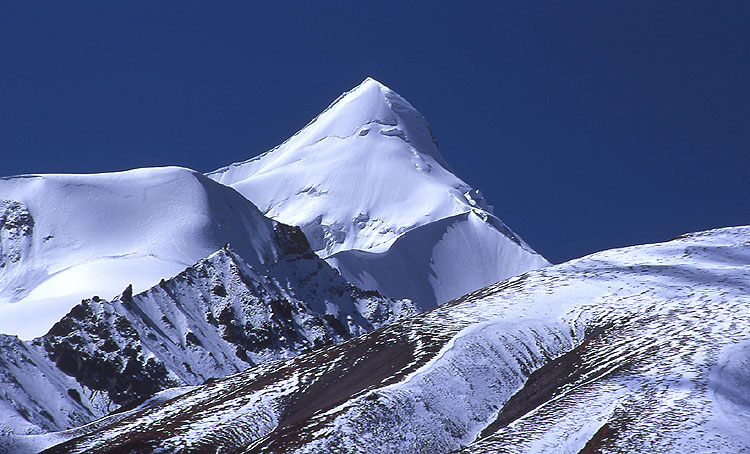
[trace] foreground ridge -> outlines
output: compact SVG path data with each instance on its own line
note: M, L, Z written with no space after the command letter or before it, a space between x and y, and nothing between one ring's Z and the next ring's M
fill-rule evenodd
M186 394L152 406L129 412L120 419L104 423L48 452L108 452L165 450L171 452L419 452L442 453L458 450L467 453L502 452L737 452L750 449L750 334L750 227L737 227L690 234L669 242L607 251L519 276L479 290L396 325L392 324L339 345L283 362L266 365L189 390Z

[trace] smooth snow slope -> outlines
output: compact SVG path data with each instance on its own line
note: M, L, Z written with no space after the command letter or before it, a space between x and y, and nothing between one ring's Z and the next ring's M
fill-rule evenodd
M451 173L439 152L429 126L422 115L396 93L369 77L360 85L339 98L312 122L280 146L258 157L211 172L208 176L237 190L254 203L268 216L286 224L300 226L316 252L339 269L344 277L360 287L376 289L387 296L410 299L427 308L515 274L547 265L546 261L492 215L492 207L486 204L480 193ZM345 254L354 251L412 258L408 274L394 273L387 264L393 260ZM479 245L492 253L472 258L469 253L456 262L440 251L459 248L457 244ZM453 217L449 235L442 226L417 233L418 228ZM482 278L465 280L463 276L473 274ZM408 240L396 242L410 232L414 232ZM406 286L396 285L404 278L411 283ZM455 218L466 213L475 213L474 217ZM484 227L478 227L476 222L484 222Z
M514 277L397 324L393 324L333 347L272 366L261 367L191 390L175 400L134 412L111 426L99 428L49 451L105 453L123 449L174 452L314 453L319 452L356 453L498 453L602 452L607 453L737 453L750 451L750 226L688 234L669 242L607 251Z
M460 289L477 289L497 281L499 275L516 275L529 270L529 256L527 250L518 246L519 239L494 218L485 215L481 212L471 211L439 220L416 228L400 236L387 251L378 253L354 250L338 252L329 258L328 262L341 271L344 277L364 288L376 288L384 294L398 294L421 295L422 309L429 309L433 304L455 298ZM425 289L430 289L432 294L425 294ZM505 237L497 232L506 232ZM431 264L425 271L425 264Z
M97 295L110 299L132 283L136 293L174 275L229 243L250 266L273 260L275 252L271 240L272 221L263 217L254 206L235 191L188 169L170 167L141 169L124 172L88 175L31 175L0 179L0 333L18 334L25 338L41 335L83 298Z

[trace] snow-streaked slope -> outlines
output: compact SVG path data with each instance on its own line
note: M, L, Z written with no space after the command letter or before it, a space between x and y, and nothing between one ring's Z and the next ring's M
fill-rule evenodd
M340 97L312 122L280 146L258 157L211 172L207 176L236 189L259 207L268 216L287 224L300 226L319 256L326 258L350 251L407 256L416 255L405 278L411 283L403 287L397 285L400 277L368 270L370 260L340 258L330 261L358 286L376 289L388 296L411 299L429 307L523 271L545 266L547 262L494 217L480 192L453 175L439 152L427 122L405 99L373 79L367 79L362 84ZM447 260L441 251L460 248L464 244L499 253L486 260L487 253L474 256L467 254L459 261ZM445 226L418 233L419 228L452 217L451 228L456 234L444 236ZM431 274L441 276L440 286L423 277ZM409 232L413 233L392 252L392 246ZM466 280L457 275L476 274L483 278ZM479 218L456 217L473 211ZM485 219L483 228L476 225L477 219Z
M737 227L686 235L670 242L607 251L516 277L481 290L400 323L390 325L337 346L277 364L258 368L190 390L174 400L128 413L123 419L49 450L53 452L118 452L122 449L177 452L236 452L443 453L459 450L466 453L613 452L685 453L690 452L750 452L750 355L750 227Z
M32 452L75 435L76 431L51 435L47 432L74 428L123 406L129 406L166 388L201 384L207 379L227 376L258 364L289 357L347 339L416 312L409 301L394 301L355 288L312 252L299 229L277 224L272 228L277 261L264 268L252 268L227 246L174 277L137 295L132 295L130 287L115 300L89 299L77 305L44 336L27 343L10 336L0 337L0 451Z
M266 219L238 193L191 170L172 167L143 169L117 173L86 175L36 175L0 178L0 332L20 335L25 338L41 335L82 298L97 295L110 299L131 283L136 293L155 285L160 279L170 277L229 243L251 266L274 260L275 254L270 238L272 221Z

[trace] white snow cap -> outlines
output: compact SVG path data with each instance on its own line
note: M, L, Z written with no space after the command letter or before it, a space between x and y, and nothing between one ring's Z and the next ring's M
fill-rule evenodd
M447 164L440 154L430 127L426 120L410 103L386 86L369 76L359 85L353 89L340 95L332 104L302 130L292 138L297 146L309 145L328 137L348 137L358 133L364 133L362 127L371 124L377 124L391 128L384 128L383 133L400 137L421 153L429 155L442 166L448 168Z

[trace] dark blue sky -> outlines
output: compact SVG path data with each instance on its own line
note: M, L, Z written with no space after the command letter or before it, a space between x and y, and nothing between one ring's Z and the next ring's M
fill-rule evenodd
M432 2L249 2L3 2L0 13L0 175L48 172L93 172L173 164L206 171L256 155L286 139L342 93L371 75L403 95L430 120L442 152L459 176L482 191L495 206L497 215L554 263L606 248L666 239L691 230L750 223L750 2L554 2L524 2L437 6Z

